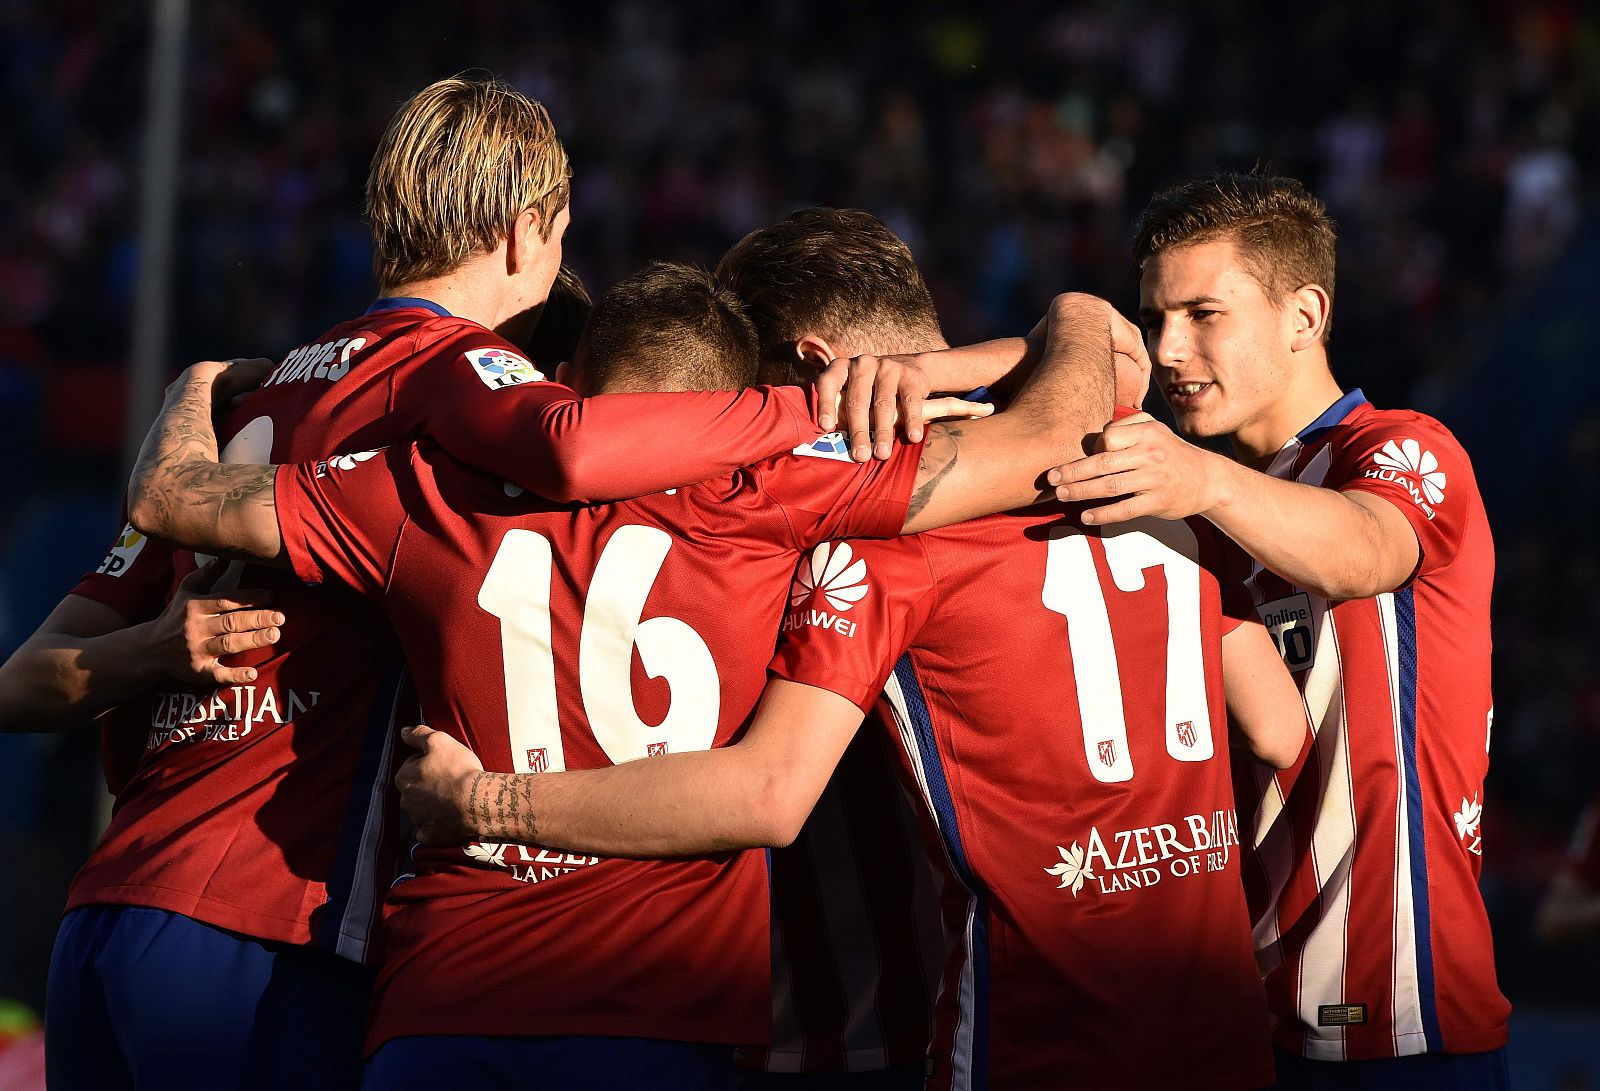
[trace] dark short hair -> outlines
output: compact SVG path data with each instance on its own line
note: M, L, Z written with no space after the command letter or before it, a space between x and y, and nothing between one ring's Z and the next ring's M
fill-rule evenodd
M758 344L755 330L740 299L703 269L675 263L655 262L611 288L595 306L588 323L578 364L588 390L637 391L672 389L707 390L738 390L755 383Z
M1142 267L1153 254L1224 238L1233 240L1244 265L1272 299L1282 299L1305 285L1316 284L1334 296L1336 229L1323 203L1295 179L1261 174L1222 173L1165 190L1154 196L1139 219L1134 246L1135 262Z
M908 246L876 216L860 209L806 208L773 225L750 233L727 252L717 267L716 276L742 297L759 334L764 380L778 379L771 366L792 359L792 344L808 332L839 337L849 334L883 352L892 344L905 351L932 347L940 342L939 323L933 300Z
M531 362L547 375L553 372L557 364L572 361L594 306L591 295L576 272L562 264L545 302L540 305L537 323L523 347Z

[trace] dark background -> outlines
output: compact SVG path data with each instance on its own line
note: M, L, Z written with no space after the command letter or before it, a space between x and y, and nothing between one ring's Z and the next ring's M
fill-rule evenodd
M486 67L551 108L576 168L568 258L596 293L652 257L712 263L743 233L809 203L866 206L902 233L923 265L952 342L1023 331L1057 290L1098 291L1131 314L1138 293L1127 250L1132 220L1156 187L1222 168L1266 167L1304 179L1327 201L1341 228L1332 359L1337 376L1382 407L1407 406L1441 417L1473 455L1498 543L1494 757L1486 799L1484 893L1495 921L1502 985L1517 1006L1514 1058L1527 1086L1587 1086L1580 1069L1600 1032L1597 946L1548 950L1532 936L1530 917L1583 804L1600 786L1600 687L1593 668L1600 576L1593 540L1600 483L1600 375L1592 351L1600 277L1600 13L1585 3L1164 4L1123 2L884 6L793 0L697 3L264 5L208 0L192 10L186 54L171 371L197 358L281 354L367 304L374 292L359 198L369 156L391 110L432 78ZM138 232L136 209L150 15L146 4L0 1L0 656L18 645L115 536ZM98 794L92 738L81 736L0 738L0 993L37 1007L64 885L90 846Z

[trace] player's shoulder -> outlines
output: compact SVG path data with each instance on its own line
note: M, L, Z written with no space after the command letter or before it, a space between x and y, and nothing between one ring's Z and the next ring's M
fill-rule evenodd
M417 324L417 356L422 359L437 357L463 360L484 384L496 389L532 380L542 381L547 378L515 345L499 334L472 320L452 315L429 315Z
M1379 409L1370 403L1362 403L1343 420L1329 429L1330 442L1349 444L1392 439L1400 442L1413 437L1420 442L1426 441L1435 445L1461 450L1460 443L1446 425L1430 415L1410 409L1398 408Z

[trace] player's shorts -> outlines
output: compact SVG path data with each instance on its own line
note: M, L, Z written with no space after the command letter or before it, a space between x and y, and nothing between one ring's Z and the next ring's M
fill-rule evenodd
M779 1073L744 1071L740 1091L922 1091L926 1083L923 1064L867 1072L845 1073Z
M362 1091L438 1091L442 1088L469 1088L475 1091L631 1091L737 1091L739 1074L732 1067L733 1047L642 1038L587 1036L505 1037L440 1035L397 1038L382 1044L368 1063Z
M347 1091L360 1085L362 1038L372 979L368 969L319 950L256 940L162 910L133 906L88 906L66 915L59 929L50 967L45 1017L48 1084L52 1091L291 1089L295 1091Z
M1274 1049L1278 1082L1273 1086L1280 1091L1505 1091L1510 1085L1506 1055L1504 1049L1472 1054L1422 1054L1404 1057L1346 1062L1310 1060L1280 1049Z

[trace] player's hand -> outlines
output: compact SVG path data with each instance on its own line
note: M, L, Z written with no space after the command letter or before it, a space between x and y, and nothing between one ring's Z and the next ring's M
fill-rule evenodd
M228 362L226 370L218 373L212 384L212 404L214 413L223 413L235 407L258 388L276 366L273 361L263 358L236 358Z
M155 623L154 642L167 663L166 674L182 682L210 686L236 685L254 681L258 675L254 667L225 665L222 658L278 642L285 615L267 608L272 598L265 590L231 590L220 593L213 586L227 568L227 561L212 561L184 579Z
M893 356L866 355L832 361L816 381L820 427L846 433L852 458L859 463L891 456L896 425L903 422L908 443L922 440L924 423L932 420L980 417L993 413L993 405L952 397L930 398L931 386L927 375L914 354Z
M1107 322L1110 326L1115 377L1115 404L1132 408L1141 407L1147 394L1152 372L1152 366L1141 330L1105 299L1085 293L1073 292L1056 296L1045 316L1029 335L1030 339L1046 337L1053 317L1087 313Z
M1061 501L1090 502L1119 497L1116 502L1085 510L1081 517L1085 524L1107 525L1145 516L1173 519L1204 513L1213 507L1216 482L1212 462L1220 457L1185 441L1147 414L1139 413L1108 424L1095 442L1095 454L1051 470L1047 476Z
M484 772L481 762L471 750L451 736L422 725L401 729L401 740L419 752L403 762L395 778L402 809L415 825L417 839L424 844L464 844L477 838L478 834L472 824L469 805L471 782Z

